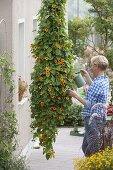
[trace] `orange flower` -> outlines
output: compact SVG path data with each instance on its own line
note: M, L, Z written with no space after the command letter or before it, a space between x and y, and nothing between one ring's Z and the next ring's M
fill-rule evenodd
M52 4L52 8L55 8L57 6L54 4Z
M54 157L55 152L53 151L49 152L47 154L50 158Z
M45 60L48 61L48 57L45 57Z
M58 61L58 65L61 65L62 64L61 61Z
M56 110L56 107L53 107L53 110Z
M54 96L49 96L53 99L56 97Z
M50 72L50 68L48 67L46 67L45 70L46 72Z
M53 107L50 107L50 110L53 110Z
M48 32L48 28L45 28L44 31L47 32Z
M39 63L41 63L41 59L39 55L36 59L37 59Z
M39 86L39 89L42 89L42 86Z
M63 84L65 82L64 78L61 77L60 80Z
M46 138L42 141L44 143L48 140Z
M56 48L60 48L60 46L57 42L56 44Z
M43 136L46 134L43 132L40 134Z
M63 87L62 90L65 94L66 90L65 87L64 89Z
M38 137L40 140L42 138L42 134L41 133Z
M55 111L56 109L57 108L53 106L49 109Z
M38 57L35 59L40 60L40 56L36 56Z
M59 111L62 112L63 109L61 107Z
M65 60L63 59L61 59L62 64Z
M62 63L63 68L65 65L65 63Z
M46 72L46 76L50 75L50 72Z
M41 77L40 75L39 80L42 81L43 79L42 75Z
M51 88L50 89L49 87L48 92L51 92Z
M58 70L57 72L56 70L55 75L57 75L58 77L59 74Z
M47 67L45 68L46 74L47 75L51 74L50 73L50 69L51 68Z
M75 77L76 76L72 75L72 79L75 79Z
M56 99L61 100L61 98L59 97Z
M34 46L33 49L36 50L40 48L38 46Z

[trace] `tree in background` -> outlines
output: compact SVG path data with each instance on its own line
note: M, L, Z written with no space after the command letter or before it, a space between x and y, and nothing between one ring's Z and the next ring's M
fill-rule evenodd
M32 82L30 86L31 100L31 112L32 122L31 127L33 130L34 135L33 136L34 138L39 137L40 144L43 148L43 154L45 154L47 159L54 157L53 141L55 143L55 139L58 132L57 127L58 122L62 123L62 124L69 107L72 103L71 99L67 93L67 89L72 88L73 86L73 80L74 76L72 62L73 58L72 51L72 47L71 49L72 44L67 35L66 31L65 12L66 0L42 0L42 6L40 12L39 10L39 15L38 19L40 23L39 24L39 30L34 42L31 46L32 56L36 59L33 72L31 76Z
M84 0L91 5L90 11L89 9L90 14L93 14L93 26L95 35L99 36L98 37L98 41L96 45L100 49L104 51L104 55L108 58L110 65L110 66L113 71L113 64L112 66L113 60L113 1L111 0Z
M91 24L91 20L92 22L91 18L86 18L82 19L77 17L72 20L69 20L68 25L68 30L69 36L73 43L73 50L75 54L79 57L83 57L84 53L84 51L88 45L89 41L88 40L89 36L91 33L91 28L92 30Z

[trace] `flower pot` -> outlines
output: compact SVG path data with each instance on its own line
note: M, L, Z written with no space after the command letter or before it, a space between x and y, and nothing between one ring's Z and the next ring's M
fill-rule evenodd
M25 93L20 91L18 97L19 101L21 101L23 97L24 94Z
M21 101L23 96L19 96L19 101Z
M80 74L82 73L76 73L75 80L75 82L78 88L79 88L85 85L86 83L82 75Z

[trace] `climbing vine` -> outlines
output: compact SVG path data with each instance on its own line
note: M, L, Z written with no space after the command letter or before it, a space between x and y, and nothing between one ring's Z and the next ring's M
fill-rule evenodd
M12 153L15 147L15 145L13 143L13 136L15 135L16 131L16 122L15 115L11 108L12 104L11 103L12 98L11 95L13 87L12 77L13 69L12 69L9 61L7 57L9 56L6 54L2 54L4 55L0 55L0 75L2 75L3 79L2 78L1 83L4 83L9 88L9 92L7 98L3 99L3 106L5 106L1 109L0 110L0 138L1 136L0 143L0 152L1 154L0 159L1 165L0 163L0 168L3 168L4 166L4 170L7 166L8 168L7 162L11 157L11 153ZM8 105L8 109L7 111L7 107ZM3 90L2 88L1 91ZM7 99L7 103L6 101Z
M31 77L33 83L30 85L31 101L31 109L32 115L31 113L32 121L31 128L33 129L34 137L39 137L40 144L43 148L43 154L45 154L47 159L54 157L54 153L53 144L55 141L56 136L58 132L57 129L57 125L58 123L62 124L69 107L72 103L71 99L68 94L67 90L73 87L73 69L72 62L73 58L72 51L72 44L68 37L66 30L65 12L66 0L42 0L42 6L39 12L39 18L38 16L39 24L39 28L38 33L35 39L33 44L31 44L31 49L32 55L36 60L34 67L34 70Z
M15 157L17 156L14 156L13 152L16 148L16 143L17 141L15 139L17 132L16 123L17 125L16 115L13 109L12 99L13 95L14 86L13 82L12 75L14 71L10 60L8 60L12 58L11 57L9 54L5 53L4 54L0 54L0 85L2 85L2 84L7 87L7 92L5 98L1 99L3 100L3 107L0 107L0 170L25 170L29 169L27 168L24 160L22 157L18 158ZM3 89L1 87L0 91L1 93ZM3 88L5 88L4 86ZM2 97L1 95L0 97Z

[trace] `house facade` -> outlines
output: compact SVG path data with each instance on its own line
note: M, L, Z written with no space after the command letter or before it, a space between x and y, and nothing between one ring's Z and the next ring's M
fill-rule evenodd
M41 6L41 0L17 0L19 1L13 0L1 0L0 3L0 53L7 52L9 53L11 57L14 64L14 71L15 69L14 78L15 87L14 96L14 110L15 110L18 122L17 129L18 127L18 138L17 136L18 146L17 150L19 154L23 151L27 152L30 146L31 148L30 142L32 138L32 136L30 126L31 123L29 103L29 92L27 92L27 96L23 97L21 101L18 100L18 77L22 76L21 77L22 80L26 81L28 85L30 84L31 80L31 75L33 63L34 62L31 56L30 47L31 44L36 34L36 31L32 31L38 29L37 20L36 21L36 16Z

